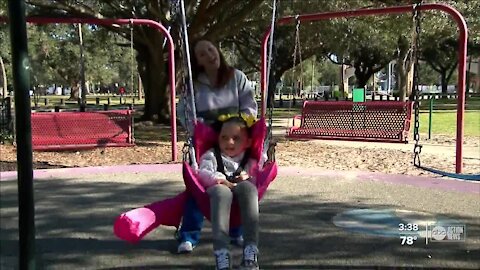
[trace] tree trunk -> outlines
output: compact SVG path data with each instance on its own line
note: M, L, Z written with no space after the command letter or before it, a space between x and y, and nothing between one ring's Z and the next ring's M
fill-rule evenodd
M360 62L355 62L354 64L355 70L354 72L356 80L356 87L360 88L364 88L367 84L369 79L373 74L372 70L373 69L368 66L366 66Z
M355 72L356 80L356 87L361 88L365 88L365 87L367 84L369 79L372 75L372 73L369 73L357 72L358 69L357 68Z
M161 49L161 42L157 47L153 45L151 46L141 46L142 48L138 50L139 52L139 65L145 68L140 68L140 72L145 98L145 102L144 113L141 120L146 121L150 121L157 120L159 123L170 124L170 93L168 88L167 90L168 80L168 71L162 50Z
M413 86L414 80L414 63L412 62L411 61L410 66L406 71L407 71L405 78L405 84L406 84L404 89L402 88L404 90L404 94L402 95L400 95L400 101L401 101L405 102L408 96L409 98L412 94L414 89L413 90L414 84ZM418 82L417 82L418 84L420 83Z
M2 94L3 98L7 97L8 93L7 86L8 85L7 82L6 72L3 60L1 56L0 57L0 66L2 74L3 87L3 91Z
M340 67L340 76L339 91L345 95L343 96L347 96L348 98L348 78L345 73L346 69L347 68L345 64L341 64Z
M406 97L410 95L412 93L413 85L413 69L414 63L410 63L410 64L409 68L405 68L405 63L398 63L398 61L396 66L397 78L397 88L399 92L399 97L400 101L406 101Z
M447 72L446 70L442 70L441 75L441 81L442 95L447 95L448 93L447 89L448 83L447 76Z
M396 68L397 82L397 88L399 95L400 101L405 101L407 96L411 95L413 84L413 75L415 59L414 58L414 51L412 51L411 44L415 43L417 38L416 33L413 31L411 40L409 40L404 36L400 36L397 42Z
M72 83L72 85L69 100L78 101L78 100L80 96L80 87L79 82Z
M469 93L471 81L471 74L472 74L471 70L472 58L474 58L470 56L468 60L467 70L466 75L466 93Z
M274 107L274 99L276 88L277 83L281 80L282 72L281 70L276 70L278 71L273 71L269 79L269 86L267 90L267 95L266 100L267 108L272 107ZM258 104L258 111L260 115L261 111L261 104Z

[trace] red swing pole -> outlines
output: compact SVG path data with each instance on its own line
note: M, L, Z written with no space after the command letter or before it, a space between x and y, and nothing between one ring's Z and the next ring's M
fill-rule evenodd
M170 89L171 115L171 137L172 157L172 161L176 161L178 155L177 146L177 137L176 114L176 107L175 98L176 94L175 87L176 84L175 79L175 70L174 47L173 39L166 28L158 22L146 19L108 19L86 18L56 18L34 17L28 17L25 21L35 24L42 24L59 23L68 24L81 23L101 25L128 25L132 24L141 25L146 25L158 30L163 33L167 40L169 47L169 61L168 65ZM0 17L0 22L8 22L8 18L4 17Z
M458 56L458 73L457 92L458 96L457 107L456 149L456 164L455 169L456 173L462 173L463 167L463 148L464 126L465 98L466 88L465 84L466 78L467 43L468 29L464 17L454 8L445 4L422 4L418 6L419 11L432 10L439 10L447 13L456 21L459 33L459 38L458 45L459 49ZM374 15L383 15L401 13L413 12L416 6L397 6L391 7L368 9L364 9L344 11L309 14L294 16L282 17L276 24L280 25L292 23L297 19L301 21L316 21L337 18L356 17ZM267 88L267 46L269 37L272 29L270 28L265 32L262 43L261 54L261 95L262 103L261 114L264 118L266 110L266 105L265 101Z

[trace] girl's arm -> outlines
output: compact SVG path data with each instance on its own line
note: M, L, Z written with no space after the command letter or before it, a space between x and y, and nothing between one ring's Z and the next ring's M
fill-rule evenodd
M213 150L209 150L203 154L200 159L199 165L198 176L199 174L201 184L206 188L207 188L218 183L219 180L226 180L226 176L217 171L217 162Z
M245 113L257 117L258 106L254 95L254 91L249 80L243 72L239 70L235 70L235 77L237 85L238 90L239 102L239 108L241 113Z

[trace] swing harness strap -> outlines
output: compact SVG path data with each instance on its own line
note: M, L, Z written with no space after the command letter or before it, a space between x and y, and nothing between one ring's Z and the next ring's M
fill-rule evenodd
M239 166L236 170L231 176L227 175L225 171L225 167L223 162L221 153L220 149L218 145L217 144L214 148L214 153L217 163L217 171L221 173L226 177L229 182L234 182L235 178L239 176L244 169L249 159L250 153L249 149L248 151L247 149L241 161Z

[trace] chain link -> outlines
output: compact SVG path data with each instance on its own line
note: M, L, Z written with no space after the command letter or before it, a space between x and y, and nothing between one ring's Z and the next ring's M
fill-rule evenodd
M420 13L420 9L421 1L414 5L414 16L415 28L413 57L415 62L414 67L413 89L414 118L414 138L415 142L414 151L414 165L419 167L421 166L420 155L422 147L420 143L419 127L420 127L419 117L420 111L420 85L419 64L419 55L420 39L421 27L420 20L421 22Z

